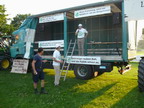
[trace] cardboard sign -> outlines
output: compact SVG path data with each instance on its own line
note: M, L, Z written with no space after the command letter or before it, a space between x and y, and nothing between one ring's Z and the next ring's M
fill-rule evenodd
M40 48L55 48L56 46L56 44L60 44L62 48L63 46L64 48L64 40L57 40L53 41L39 41L38 46Z
M74 12L74 16L75 18L79 18L91 16L100 15L107 14L111 13L111 6L101 6L103 7L98 7L85 9L76 11Z
M144 9L144 0L124 0L124 4L125 14L125 19L126 21L135 20L143 20L144 18L144 13L143 15Z
M100 57L86 56L74 56L70 57L72 56L67 56L67 61L65 62L73 64L79 64L92 65L101 65L101 58Z
M17 73L26 74L27 72L29 60L19 59L14 59L13 62L11 73Z
M39 23L43 23L52 22L64 20L64 13L60 13L58 14L51 15L40 17L39 19Z

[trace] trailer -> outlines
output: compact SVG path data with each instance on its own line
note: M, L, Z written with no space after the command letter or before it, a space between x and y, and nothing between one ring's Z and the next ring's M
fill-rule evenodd
M59 10L40 14L31 16L27 18L17 31L12 34L16 37L17 41L10 49L12 59L13 58L25 58L31 60L34 55L39 47L44 48L45 54L42 58L49 59L49 64L46 68L52 68L52 54L55 49L55 45L58 43L62 45L62 49L61 51L63 58L67 58L67 52L70 41L75 41L76 39L75 32L79 23L83 24L84 28L88 29L88 36L85 42L85 52L84 56L78 56L78 49L76 45L73 56L70 61L71 63L71 68L74 72L77 79L89 79L93 77L95 72L99 75L105 72L111 72L114 66L118 67L118 72L121 74L130 69L129 61L135 58L137 45L136 42L136 21L129 21L130 16L126 16L125 5L127 1L121 0L109 0L107 1L99 2L86 5L79 6L66 9Z

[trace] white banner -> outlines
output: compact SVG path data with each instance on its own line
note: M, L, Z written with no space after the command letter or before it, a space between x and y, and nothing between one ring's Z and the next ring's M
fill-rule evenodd
M64 40L56 40L54 41L41 41L38 43L38 47L41 48L55 48L56 46L56 44L60 44L62 48L63 46L64 48Z
M143 20L144 18L144 0L124 0L124 4L125 14L126 17L125 18L126 21L133 20Z
M39 19L39 23L43 23L52 22L64 20L64 13L60 13L58 14L51 15L40 17Z
M26 42L26 51L24 55L24 58L29 59L30 57L29 58L30 54L31 44L31 42Z
M19 59L14 59L13 62L11 73L17 73L26 74L27 72L29 60Z
M86 56L74 56L70 57L72 56L67 56L67 58L66 62L68 63L75 64L79 64L92 65L101 65L101 58L100 57Z
M29 42L33 43L34 41L35 35L35 31L37 30L33 29L26 29L26 31L25 42Z
M85 17L98 15L107 14L111 13L111 6L101 6L103 7L98 7L85 9L76 11L74 13L74 17L76 18L80 18Z

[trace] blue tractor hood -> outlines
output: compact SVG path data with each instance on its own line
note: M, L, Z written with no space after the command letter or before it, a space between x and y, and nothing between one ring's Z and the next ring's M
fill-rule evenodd
M38 18L34 17L36 18L32 18L28 17L22 24L18 29L18 30L15 31L11 34L15 37L18 36L17 40L15 40L15 42L11 47L10 49L11 57L15 58L19 58L18 57L20 54L22 59L23 58L26 52L26 43L29 39L29 38L32 36L27 33L30 31L35 31L38 21Z
M19 28L19 29L13 32L12 35L14 36L18 35L19 36L19 40L17 41L22 41L20 42L24 41L26 34L26 29L36 29L37 24L38 20L38 18L32 18L28 17L22 24Z

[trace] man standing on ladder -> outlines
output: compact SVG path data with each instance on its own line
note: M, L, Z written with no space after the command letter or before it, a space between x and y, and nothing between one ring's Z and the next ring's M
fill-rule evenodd
M77 44L78 42L78 46L79 56L83 56L84 54L84 47L85 39L88 35L88 31L87 30L83 28L82 24L80 24L79 23L78 28L75 33L75 35L76 35L78 39Z
M56 49L53 54L53 65L55 72L55 81L54 82L55 86L58 86L59 85L59 81L61 76L60 72L61 74L60 69L60 63L63 63L62 59L61 61L61 56L60 51L61 45L57 44L56 45Z

